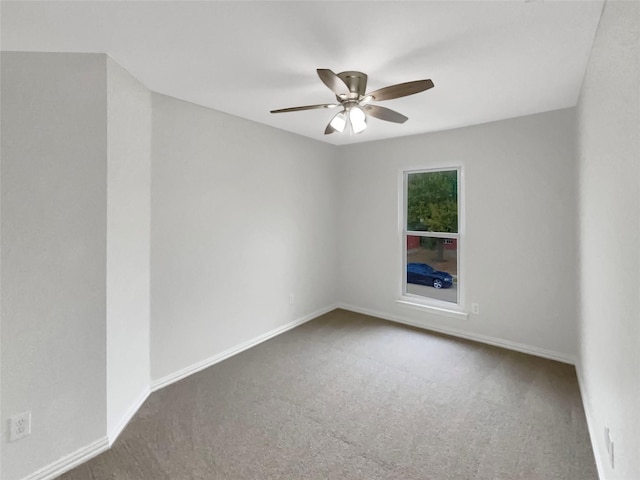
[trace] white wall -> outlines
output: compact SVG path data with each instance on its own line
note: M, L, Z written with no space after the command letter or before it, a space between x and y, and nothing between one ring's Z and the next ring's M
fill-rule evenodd
M159 95L154 97L154 164L151 176L151 93L105 55L2 53L2 424L7 427L9 415L31 409L33 416L33 434L17 442L8 443L6 427L2 432L2 479L13 480L40 470L55 472L60 458L79 452L94 453L106 447L107 435L116 436L150 389L150 335L153 339L156 380L336 303L335 184L334 147ZM150 248L154 248L154 328L150 329ZM150 180L154 181L154 209L151 215ZM289 306L289 293L295 293L295 305ZM149 237L152 216L155 236Z
M568 359L580 352L585 397L600 456L604 456L601 431L605 424L612 428L618 462L606 478L625 479L639 476L640 331L640 193L638 86L638 4L614 2L606 5L577 111L579 131L575 132L575 108L443 132L338 148L150 92L104 55L2 53L1 279L2 479L15 480L117 430L148 386L149 376L157 381L251 339L338 302L388 317L505 342ZM398 233L398 178L404 168L462 165L466 188L466 232L463 244L467 304L479 302L482 314L458 320L402 308L395 303L401 268L401 237ZM7 417L29 408L33 413L33 435L13 444L6 441ZM580 211L581 273L577 274L578 213ZM576 137L579 145L580 199L577 203ZM577 305L581 306L582 336L577 346ZM618 276L622 281L610 284L599 280ZM289 306L289 293L295 293L295 305Z
M1 79L2 94L1 237L2 330L1 361L2 389L2 479L15 480L103 437L106 429L105 287L106 271L106 105L105 56L85 54L24 54L3 52ZM8 443L8 417L26 410L32 411L32 435L16 442Z
M632 480L640 477L640 197L640 4L636 2L616 2L605 5L583 84L578 106L578 138L580 182L580 237L581 323L580 354L583 394L603 478ZM615 470L608 465L603 433L605 426L610 427L615 447Z
M150 199L151 105L151 93L114 61L107 57L108 143L107 211L107 424L111 443L134 411L138 403L149 392L150 376L149 319Z
M168 97L153 94L151 214L151 334L152 379L156 381L235 346L334 303L336 299L335 263L335 188L334 147ZM289 293L295 293L295 305L289 306Z
M535 351L569 359L576 354L576 194L574 140L574 109L568 109L448 131L343 147L339 151L339 200L340 290L342 303L392 318L398 318L423 325L521 344ZM404 169L457 166L462 165L465 181L466 233L461 247L466 275L463 279L467 303L479 302L481 314L464 319L445 318L429 313L408 309L395 303L402 272L401 253L402 239L399 233L399 174Z

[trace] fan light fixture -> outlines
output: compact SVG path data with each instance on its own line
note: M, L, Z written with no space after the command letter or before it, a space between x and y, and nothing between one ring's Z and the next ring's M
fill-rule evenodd
M311 105L274 110L270 113L280 113L316 109L332 108L340 106L344 108L331 119L325 130L325 134L336 132L343 133L348 122L352 133L359 133L367 129L367 115L383 120L395 123L403 123L409 118L388 108L370 104L370 102L394 99L418 93L434 87L432 80L420 80L393 85L366 94L367 75L361 72L353 71L348 71L337 74L328 69L317 69L318 75L322 81L336 96L338 103L328 104Z
M343 110L334 116L330 123L330 125L333 129L333 130L337 131L341 133L344 131L346 124L346 111Z
M334 116L329 125L333 130L342 133L348 123L353 133L359 133L365 130L367 126L366 119L366 115L362 109L358 106L352 106L347 109L343 110Z
M366 119L366 115L364 111L358 106L353 106L349 111L349 118L351 127L354 133L359 133L365 130L367 126Z

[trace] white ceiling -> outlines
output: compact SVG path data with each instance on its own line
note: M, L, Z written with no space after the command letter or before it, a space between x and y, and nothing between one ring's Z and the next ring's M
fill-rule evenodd
M392 1L318 1L278 2L220 1L106 2L84 1L58 2L1 1L1 49L7 51L90 52L107 53L151 90L292 132L338 145L435 131L575 106L602 8L602 1L510 1ZM334 102L335 96L317 77L315 68L364 71L369 77L369 91L400 82L430 78L436 87L417 95L379 103L407 115L410 119L403 125L369 119L369 128L359 135L340 134L322 135L335 110L315 110L270 115L272 109L302 105Z

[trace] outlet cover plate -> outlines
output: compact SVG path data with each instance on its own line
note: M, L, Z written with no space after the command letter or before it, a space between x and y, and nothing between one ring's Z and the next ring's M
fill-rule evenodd
M10 417L10 441L12 442L27 436L31 434L31 411L26 411Z

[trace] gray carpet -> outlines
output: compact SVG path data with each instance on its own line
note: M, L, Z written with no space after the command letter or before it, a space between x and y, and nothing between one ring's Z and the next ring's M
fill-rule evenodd
M573 366L414 329L338 309L151 395L111 450L60 477L65 480L290 479L392 479L396 480L535 479L591 480L598 479Z

